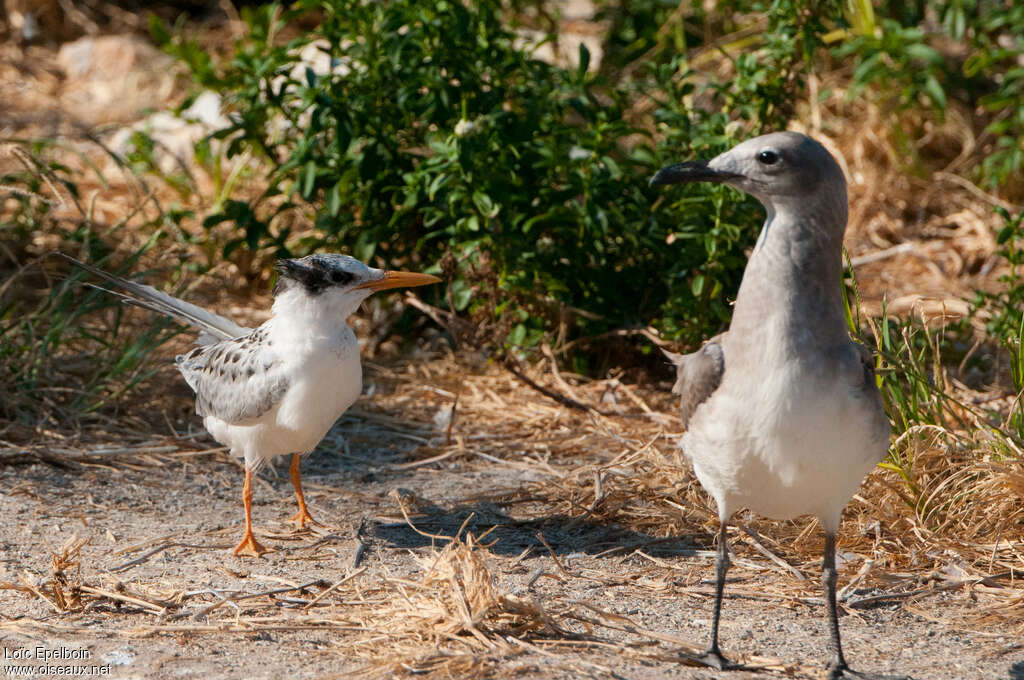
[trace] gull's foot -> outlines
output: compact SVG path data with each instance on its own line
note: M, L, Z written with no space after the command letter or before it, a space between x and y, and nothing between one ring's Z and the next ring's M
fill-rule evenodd
M734 664L724 657L718 648L707 649L703 654L694 656L690 655L684 655L688 658L702 665L721 670L727 670L735 667Z
M844 677L846 673L851 672L845 661L837 662L834 658L826 668L828 680L839 680Z
M264 554L271 551L258 542L255 537L251 532L247 531L240 542L235 548L233 552L234 556L260 557Z
M827 670L828 674L827 676L828 680L914 680L910 676L900 675L890 675L856 671L850 668L845 664L837 664L833 662L829 664Z
M312 518L312 517L306 508L301 508L289 521L295 524L296 528L299 530L305 530L310 525L311 525L323 528L326 526L321 523Z

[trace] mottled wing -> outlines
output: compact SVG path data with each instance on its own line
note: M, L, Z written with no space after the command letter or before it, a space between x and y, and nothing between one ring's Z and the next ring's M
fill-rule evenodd
M725 366L724 355L721 343L724 333L711 338L699 351L684 355L665 352L666 356L677 366L677 380L672 391L681 396L680 415L685 428L699 405L708 399L721 383Z
M196 394L196 413L202 417L213 416L225 422L236 424L259 417L279 403L289 384L282 360L271 344L267 342L265 329L259 328L245 336L201 347L176 358L178 368Z

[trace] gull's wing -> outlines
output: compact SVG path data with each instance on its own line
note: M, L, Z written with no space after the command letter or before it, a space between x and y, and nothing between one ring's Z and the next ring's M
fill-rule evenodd
M681 395L680 415L685 428L699 405L708 399L721 383L725 365L724 355L721 343L725 333L713 337L698 351L684 355L663 351L677 368L677 380L671 392Z
M197 348L176 358L177 367L196 394L196 413L202 417L213 416L232 425L256 418L273 408L281 399L290 384L283 363L273 346L266 342L266 330L261 327L244 336Z
M863 371L864 386L868 389L877 392L877 386L875 382L875 367L874 356L871 349L865 345L857 341L852 341L858 355Z
M251 329L241 326L230 320L200 307L157 290L150 286L132 281L101 270L58 251L56 254L98 277L105 279L131 293L127 295L98 286L91 286L120 297L123 302L145 308L179 320L201 331L202 335L196 342L201 345L207 345L220 340L226 340L246 335Z

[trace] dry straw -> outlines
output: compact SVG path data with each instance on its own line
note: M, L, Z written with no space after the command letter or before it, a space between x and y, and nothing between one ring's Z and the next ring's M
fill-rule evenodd
M520 377L468 354L455 357L424 353L412 361L367 361L376 394L350 415L365 429L401 443L394 461L369 461L401 470L507 471L510 484L504 492L444 499L444 513L487 502L505 511L493 523L536 532L538 522L556 523L562 528L599 527L598 540L579 545L538 534L551 565L534 573L525 587L506 573L526 559L495 554L495 533L437 530L427 524L431 504L398 494L393 518L432 536L435 546L417 551L398 568L371 561L329 578L241 589L228 575L204 588L186 589L159 576L133 577L133 571L172 547L183 552L221 548L167 537L140 538L103 571L88 561L89 539L74 538L38 561L38 574L24 568L15 580L0 585L39 605L34 614L0 621L0 630L13 633L232 636L263 632L328 631L338 652L366 677L514 677L543 663L545 673L580 677L609 675L601 659L624 658L647 663L685 663L679 652L697 648L696 643L653 630L573 589L582 582L623 589L631 598L695 596L709 602L710 588L700 580L711 564L716 513L675 443L681 432L667 384L630 385L561 373L547 354L534 365L515 365ZM845 558L841 593L848 611L882 602L899 603L940 625L1014 639L1024 636L1024 459L1012 438L996 437L984 421L963 410L948 417L963 426L914 426L892 446L900 468L876 470L849 505L838 537ZM838 155L850 180L851 216L848 237L867 317L881 312L883 299L903 301L905 313L949 322L976 288L995 289L1005 269L995 254L995 205L1020 210L963 177L985 148L965 112L952 107L944 122L897 119L862 98L846 99L839 71L812 84L802 117L809 131ZM0 464L91 467L115 473L214 459L224 454L187 436L139 439L153 424L132 418L99 416L94 428L79 432L9 427L0 443ZM817 602L822 535L814 520L776 521L741 515L730 536L737 578L757 576L757 584L730 584L729 594L772 603ZM98 147L59 158L76 176L81 196L92 196L77 217L97 228L122 228L122 253L137 251L150 235L134 228L180 196L167 186L150 187L122 167L122 181L97 177L89 168ZM915 151L946 163L927 180L909 174L896 139L900 125L927 128ZM6 156L37 175L56 199L32 194L41 203L67 203L53 176L19 150ZM183 401L160 387L143 396L156 410L174 414ZM782 674L814 678L816 670L765 659L746 660ZM686 557L659 555L656 549L683 536L694 544ZM970 608L936 608L935 594L962 593ZM363 463L362 453L333 435L324 446ZM325 536L292 549L303 560L338 537ZM223 287L207 286L197 298L235 306ZM961 403L977 403L984 396L946 380ZM583 569L564 557L569 550L586 551L596 562ZM1005 391L986 406L1006 415L1015 396ZM162 255L169 262L195 254L175 245ZM430 426L441 408L451 409L441 431ZM928 305L903 295L923 290L929 293Z

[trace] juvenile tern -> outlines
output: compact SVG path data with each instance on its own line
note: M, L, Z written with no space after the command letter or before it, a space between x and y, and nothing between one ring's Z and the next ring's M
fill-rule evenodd
M290 473L299 508L292 520L300 529L315 521L308 511L301 486L300 457L312 451L339 417L347 410L361 393L362 375L358 344L347 319L372 293L392 288L419 286L441 281L429 274L374 269L351 257L338 254L317 254L298 259L282 259L276 265L280 275L275 287L271 318L255 329L245 328L222 316L139 283L109 273L61 253L79 267L124 289L128 294L113 292L125 301L169 316L199 329L198 347L175 358L177 367L196 395L196 409L211 436L245 461L244 502L246 533L234 550L235 555L259 556L268 551L253 536L251 515L253 471L279 455L292 453Z

